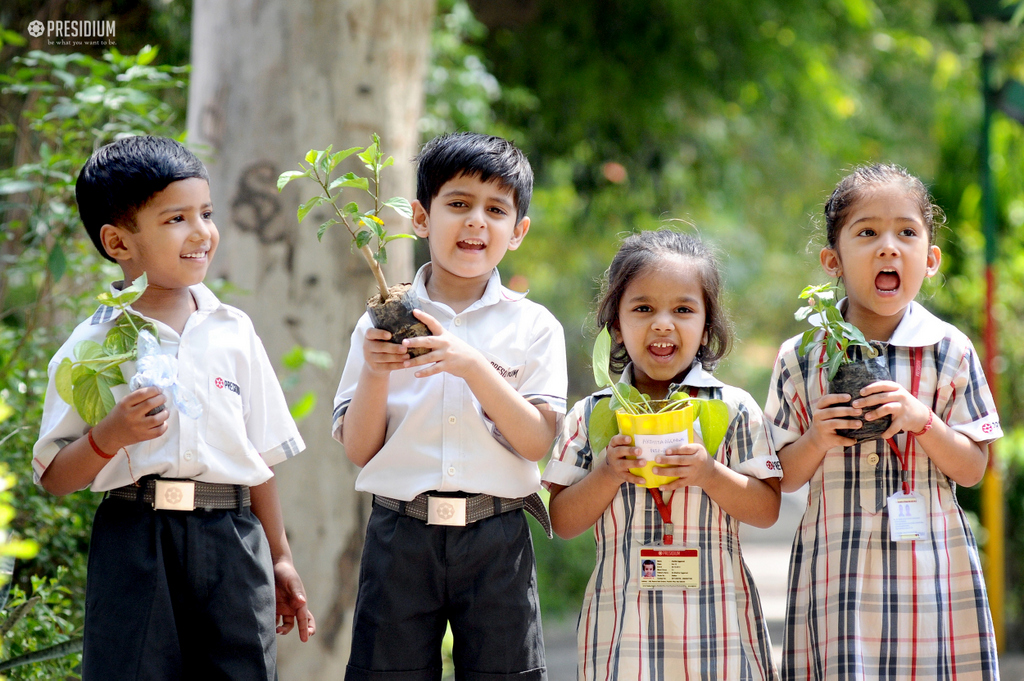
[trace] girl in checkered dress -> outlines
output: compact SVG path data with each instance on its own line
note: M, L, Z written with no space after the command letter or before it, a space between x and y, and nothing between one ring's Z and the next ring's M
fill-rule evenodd
M777 520L780 502L780 470L759 405L749 394L719 381L709 372L729 347L730 329L719 299L720 279L716 261L708 249L695 237L663 229L627 237L610 266L598 315L598 327L610 329L614 340L610 368L653 399L662 399L679 390L700 398L724 400L728 407L728 428L717 451L708 451L701 442L669 448L653 460L668 465L658 472L680 478L660 488L661 495L652 494L627 468L643 464L641 449L631 447L628 436L616 435L602 451L594 451L588 432L592 410L612 393L605 389L578 402L569 414L543 478L551 494L550 511L555 532L568 539L594 526L598 561L586 591L578 628L579 680L638 679L657 681L687 679L734 680L778 678L758 596L740 550L738 532L740 521L767 528ZM665 551L666 534L675 538L669 550L686 549L696 581L687 587L672 585L651 586L654 574L644 578L643 562L652 551ZM659 504L675 528L667 533Z
M998 678L995 638L977 548L966 517L954 497L957 484L976 485L986 470L988 444L1002 433L986 380L970 340L956 328L937 319L914 300L925 278L938 272L941 254L933 239L938 212L922 182L895 165L861 167L840 182L825 206L826 246L819 255L826 273L842 281L848 296L839 304L846 321L856 325L869 340L881 341L892 380L876 382L855 395L851 406L840 406L850 395L828 395L819 342L804 355L798 354L799 336L784 343L775 365L766 411L785 474L783 490L792 491L809 482L808 504L792 549L782 672L784 679ZM888 414L893 422L880 439L858 443L836 432ZM901 523L911 511L920 515L916 530ZM890 525L890 507L899 509Z

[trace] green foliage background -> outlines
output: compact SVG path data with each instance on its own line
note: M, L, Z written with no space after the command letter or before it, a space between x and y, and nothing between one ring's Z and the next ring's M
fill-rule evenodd
M978 148L981 113L979 62L985 33L962 0L671 0L489 1L439 0L422 126L424 140L444 130L476 129L510 137L526 150L537 173L531 231L524 248L509 254L501 268L504 280L552 309L565 326L570 354L570 401L593 391L589 361L593 332L589 316L598 281L623 234L679 219L720 247L738 342L718 374L762 399L779 342L803 330L793 317L802 287L825 280L817 267L816 217L835 182L853 165L876 161L901 162L928 183L950 219L938 238L944 254L942 274L923 291L922 302L978 340L981 336L984 290ZM37 432L48 359L76 321L89 312L102 282L119 276L83 239L73 198L73 181L89 152L118 135L143 132L181 137L184 121L191 2L47 2L57 18L117 18L119 52L66 55L53 48L31 53L24 26L40 12L35 2L11 0L0 13L0 217L0 396L18 415L0 424L0 458L17 474L15 531L42 547L37 558L21 563L14 579L23 596L40 590L55 606L9 636L4 653L39 648L79 633L89 524L97 500L88 492L56 500L31 485L31 449ZM1024 335L1024 179L1022 126L997 114L993 127L991 160L999 197L998 318L1001 329L998 387L1004 426L1012 433L998 446L1007 466L1007 528L1024 517L1024 435L1019 427L1024 405L1024 348L1013 341ZM540 586L546 616L574 617L595 559L590 533L568 543L536 534ZM1024 43L1019 25L1001 21L991 29L997 85L1009 77L1024 81ZM1024 616L1024 566L1008 567L1008 643L1019 647ZM18 670L12 678L53 678L74 672L74 658ZM1010 533L1006 555L1024 553L1024 539ZM960 490L967 509L978 509L977 490Z

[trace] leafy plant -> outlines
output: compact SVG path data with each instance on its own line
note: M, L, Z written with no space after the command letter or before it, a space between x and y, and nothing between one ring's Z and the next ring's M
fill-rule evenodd
M804 332L798 350L798 354L805 354L820 331L824 332L823 343L825 358L817 367L828 367L828 381L833 381L840 366L854 361L848 354L851 347L862 347L867 358L874 358L878 356L878 350L868 341L857 327L845 321L835 303L838 288L831 283L804 287L799 299L806 300L807 304L796 311L795 318L800 321L809 320L813 327Z
M142 295L147 285L147 277L145 273L116 295L105 292L96 297L101 304L116 308L122 312L113 328L108 332L103 344L88 340L80 341L74 348L75 361L65 357L57 367L55 382L58 393L63 400L74 407L84 421L91 425L95 425L106 416L116 403L110 388L125 383L120 367L124 362L137 360L137 335L144 328L158 338L156 327L139 316L127 311L127 307Z
M647 395L643 394L635 387L624 381L617 383L613 382L608 371L611 349L611 336L606 326L599 334L594 344L592 360L595 380L599 388L610 387L614 395L608 408L613 412L620 409L631 414L646 414L668 412L680 408L695 399L683 393L674 393L666 400L653 400Z
M289 182L297 178L310 178L320 186L321 192L298 206L297 217L300 223L315 208L328 203L332 206L335 216L322 223L317 230L317 237L320 241L327 229L336 224L343 224L351 235L354 248L360 251L376 280L382 302L388 298L388 287L380 266L387 263L386 245L395 239L404 238L416 239L415 235L402 233L388 235L380 214L384 207L389 207L405 218L412 218L412 209L408 200L402 197L393 197L381 203L379 196L381 170L393 164L394 160L390 155L385 159L380 147L380 137L374 132L371 144L366 148L356 147L332 153L333 145L329 145L325 150L310 150L305 157L306 166L299 162L300 170L284 172L279 176L277 186L280 193ZM357 202L352 201L339 208L338 201L346 187L365 191L373 198L373 208L362 212ZM350 171L332 180L331 175L340 163L354 153L370 172L370 177L362 177ZM371 249L370 244L376 239L376 249Z

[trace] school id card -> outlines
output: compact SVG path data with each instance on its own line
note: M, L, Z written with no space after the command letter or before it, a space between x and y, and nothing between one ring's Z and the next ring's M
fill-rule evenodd
M893 540L898 542L919 540L927 538L929 531L928 519L925 499L920 493L913 491L907 494L901 490L890 496L887 500L890 536Z
M696 547L682 547L650 546L641 548L639 552L637 569L640 589L691 589L700 587L700 549Z

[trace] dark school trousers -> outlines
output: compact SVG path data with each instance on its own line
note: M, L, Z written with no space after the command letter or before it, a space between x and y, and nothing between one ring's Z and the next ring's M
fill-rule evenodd
M453 654L456 681L543 681L547 679L532 540L524 511L519 510L498 515L461 527L433 526L374 504L369 521L361 562L359 589L354 613L352 650L345 677L346 681L438 681L442 675L441 646L447 623L451 624L454 639Z
M168 681L184 679L228 679L242 681L273 681L276 677L276 613L272 563L269 546L260 522L249 508L238 510L155 511L145 503L108 498L101 503L95 516L88 562L82 681Z

